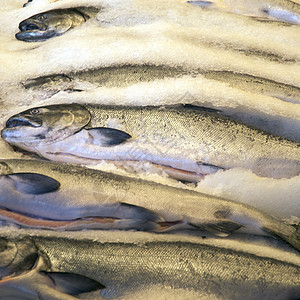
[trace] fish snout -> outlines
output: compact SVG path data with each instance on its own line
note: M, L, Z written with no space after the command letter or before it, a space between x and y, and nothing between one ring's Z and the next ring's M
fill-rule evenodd
M35 127L33 128L40 127L43 125L42 119L32 116L16 116L9 118L6 123L6 128L12 128L24 126Z
M32 30L42 30L38 25L31 22L29 22L25 20L26 21L22 21L19 25L19 30L22 32Z
M12 142L16 139L20 141L21 140L27 139L30 137L29 136L33 135L33 131L36 132L36 128L40 128L39 132L40 131L42 130L43 121L40 119L36 117L24 117L16 115L8 119L6 123L6 127L1 131L1 136L4 140L8 142L8 141Z
M26 19L19 23L19 30L22 32L27 31L31 31L35 30L44 31L47 29L47 24L46 24L43 16L36 16Z

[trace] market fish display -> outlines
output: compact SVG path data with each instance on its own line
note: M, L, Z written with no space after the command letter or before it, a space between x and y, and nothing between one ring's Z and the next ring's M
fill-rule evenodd
M244 1L236 0L213 0L211 1L187 1L187 3L202 7L204 8L221 9L232 12L236 14L240 14L247 15L258 18L269 20L278 20L284 22L295 24L300 24L300 4L295 1L285 0L248 0Z
M79 7L77 8L61 9L57 9L44 12L37 14L23 21L19 25L19 30L21 31L16 34L16 39L27 42L39 42L44 41L55 36L59 36L63 34L69 30L85 22L90 18L91 14L96 15L100 9Z
M2 246L0 254L0 266L8 266L0 271L0 283L1 295L20 296L28 295L30 299L52 295L53 299L74 299L62 297L69 295L77 295L75 291L88 293L94 291L92 299L103 299L99 297L114 299L136 299L137 295L145 299L166 299L167 295L174 299L180 299L184 296L190 299L296 299L300 297L300 269L299 265L271 258L263 248L257 256L246 250L238 250L230 244L225 247L197 241L189 242L180 238L167 239L161 236L145 234L142 240L136 239L138 233L130 232L125 232L116 239L117 232L110 232L110 239L104 237L104 242L100 239L84 238L75 233L71 237L61 236L49 236L45 233L28 234L24 232L13 236L8 233L1 234L0 242Z
M103 172L74 165L62 164L33 160L7 160L1 162L2 174L0 178L0 216L1 220L27 227L33 227L57 230L74 230L92 228L97 229L112 229L110 228L153 230L159 232L181 228L197 228L219 236L225 237L234 232L244 232L252 234L278 236L295 248L300 250L299 230L275 218L249 206L220 198L156 183Z
M102 160L111 160L123 163L150 162L166 171L172 177L189 181L197 181L204 175L231 168L244 168L251 169L253 173L263 177L284 178L295 176L300 173L300 148L298 143L287 140L250 127L224 116L216 112L192 107L137 107L65 104L33 108L20 113L9 118L1 134L4 139L13 146L35 153L50 160L86 164L98 163Z
M89 87L81 87L79 83L84 82L97 86L112 87L123 87L143 82L151 82L156 80L160 80L168 78L177 78L185 76L195 77L196 76L203 76L204 78L227 84L231 87L251 93L261 94L277 98L281 100L296 103L300 103L300 89L297 87L255 76L240 73L225 71L210 71L202 69L193 69L189 70L181 67L173 67L161 65L160 66L152 65L121 65L116 66L73 72L67 72L64 74L53 74L25 80L22 84L25 89L43 92L43 98L52 96L60 91L77 92Z

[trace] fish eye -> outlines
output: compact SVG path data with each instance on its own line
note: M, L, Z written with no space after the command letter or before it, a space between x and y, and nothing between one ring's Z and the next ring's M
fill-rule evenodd
M36 115L40 113L39 109L33 109L29 112L33 115Z
M40 21L43 21L45 19L44 15L40 15L40 17L39 15L37 19Z

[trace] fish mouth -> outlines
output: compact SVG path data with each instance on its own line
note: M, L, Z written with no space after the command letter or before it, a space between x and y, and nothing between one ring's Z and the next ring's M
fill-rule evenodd
M24 20L26 21L22 21L19 25L19 28L20 32L33 31L45 31L47 30L47 26L44 24L43 23L39 24L39 25L34 22L31 21L31 22Z
M54 30L49 29L45 24L37 24L32 22L24 21L19 24L19 29L20 31L15 35L16 39L27 42L35 42L44 41L56 35L56 31Z
M30 31L36 30L43 31L44 31L44 30L35 24L32 23L28 24L20 25L19 28L21 32Z
M29 127L38 128L36 127L41 127L43 123L41 119L35 118L14 117L13 117L9 119L8 119L6 123L6 128L13 128L26 126Z

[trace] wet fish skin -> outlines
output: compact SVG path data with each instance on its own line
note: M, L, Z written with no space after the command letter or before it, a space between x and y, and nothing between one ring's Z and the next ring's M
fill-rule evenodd
M27 42L38 42L45 41L55 36L59 36L63 34L67 31L87 21L91 17L84 12L84 8L79 7L77 8L61 9L57 9L44 12L35 15L23 21L19 24L19 28L20 32L15 35L16 39Z
M179 241L161 241L157 236L150 241L136 243L130 241L129 234L135 233L124 233L124 238L113 242L104 242L82 238L78 239L64 237L28 236L17 238L11 238L11 242L17 241L17 245L31 242L39 251L40 255L51 264L50 271L73 273L78 274L97 281L106 287L101 292L101 297L113 299L117 298L128 299L137 292L143 291L149 297L148 291L149 287L159 287L175 295L177 290L186 290L200 296L206 295L208 299L259 299L297 299L300 295L300 270L299 266L269 258L262 255L258 256L229 248L227 249L205 244ZM5 289L5 282L0 282L0 286Z
M72 296L95 291L99 294L99 289L102 289L104 286L92 279L74 273L60 272L50 272L51 264L48 258L43 254L40 251L31 239L13 239L6 238L1 235L0 240L0 291L1 289L0 299L20 299L33 300L41 298L47 300L74 300L79 298ZM102 299L101 297L96 299Z
M35 78L28 79L20 84L26 89L40 92L39 97L47 98L52 96L60 91L75 92L82 91L82 87L78 84L85 82L96 86L115 87L120 88L143 82L151 82L156 80L160 80L172 78L179 78L185 76L203 76L204 78L218 81L226 83L232 87L252 93L257 94L262 94L277 98L281 100L296 103L300 103L300 89L297 87L246 74L223 71L204 70L198 69L188 70L183 68L177 67L146 65L122 65L115 67L109 67L85 70L76 72L69 72L65 74L51 74Z
M281 100L294 103L300 103L300 88L259 77L253 76L246 74L242 74L226 71L208 71L204 73L205 78L219 81L224 82L230 85L231 87L257 94L262 94L280 99Z
M162 80L168 78L176 78L188 75L195 74L195 72L191 72L178 67L159 66L149 65L122 65L114 67L116 66L95 69L91 69L63 74L52 74L30 79L28 79L20 84L27 90L40 91L42 97L50 97L59 92L60 91L69 91L67 92L81 91L79 84L83 82L97 86L114 87L122 88L127 86L144 82L149 82L157 80Z
M225 237L234 232L244 232L261 235L274 235L281 238L295 248L300 250L300 243L299 230L275 218L246 205L196 192L167 186L156 183L122 176L68 164L58 164L44 161L18 160L6 160L1 162L4 171L0 177L0 207L9 211L57 221L69 221L97 217L107 217L116 218L115 222L83 224L74 228L66 225L49 228L56 230L71 230L88 228L121 229L126 229L130 228L147 230L162 231L170 229L195 227ZM29 193L23 186L19 187L19 173L36 173L52 177L56 189L45 193ZM20 222L22 226L29 227L34 225ZM1 219L7 220L2 214L6 211L0 211ZM61 184L57 189L56 180ZM15 222L15 220L8 219L9 222ZM37 227L48 228L40 226L38 221ZM24 179L21 183L24 185Z
M290 141L267 133L248 126L212 111L192 107L137 107L65 104L30 109L9 118L1 134L4 139L12 145L38 154L51 160L87 164L96 163L103 159L121 161L143 161L152 163L198 174L205 172L215 172L219 169L240 168L250 169L256 174L263 177L286 178L300 175L300 150L299 143ZM103 128L111 128L112 133L116 128L116 139L120 130L132 137L124 142L112 146L101 139ZM70 124L63 119L59 120L62 113L76 122ZM48 114L55 115L55 124L47 118ZM31 122L31 114L37 112L33 117L39 122ZM82 114L87 116L82 122L81 118ZM88 124L88 114L91 118Z

